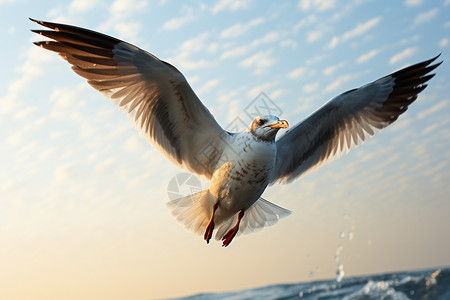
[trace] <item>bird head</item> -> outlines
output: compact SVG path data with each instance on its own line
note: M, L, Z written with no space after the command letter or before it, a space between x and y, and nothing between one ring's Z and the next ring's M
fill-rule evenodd
M281 128L285 128L289 127L288 122L284 120L279 120L279 118L275 116L269 115L260 116L256 117L248 128L247 131L251 133L259 139L267 141L274 141L277 133Z

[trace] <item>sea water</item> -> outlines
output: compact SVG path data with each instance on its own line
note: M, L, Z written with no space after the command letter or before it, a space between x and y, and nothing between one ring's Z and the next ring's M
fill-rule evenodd
M450 300L450 267L429 270L408 272L390 273L377 275L343 278L340 282L333 280L318 281L305 283L272 285L253 289L238 291L219 293L200 294L176 299L191 300L195 299L230 300L257 299L281 299L286 300L297 299L320 300L318 299L371 300L376 300L380 299L391 300L422 299L441 300Z

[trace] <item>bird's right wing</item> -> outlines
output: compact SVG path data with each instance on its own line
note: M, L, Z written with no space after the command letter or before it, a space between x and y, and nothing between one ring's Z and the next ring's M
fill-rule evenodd
M348 91L334 98L303 121L299 123L276 141L277 149L276 161L271 183L280 182L289 182L310 171L356 146L362 143L382 129L393 123L401 114L405 112L410 104L416 100L418 94L426 88L426 82L435 75L429 73L441 64L430 65L438 56L432 59L410 66L356 89Z
M61 57L70 63L74 72L86 79L91 86L113 100L121 109L127 113L149 142L155 146L173 162L178 165L186 167L189 171L204 175L210 178L222 153L229 135L218 124L209 111L201 102L195 94L182 74L174 66L135 46L112 37L93 31L73 26L48 22L31 20L53 30L32 30L35 32L52 40L48 41L35 42L38 46L59 53Z

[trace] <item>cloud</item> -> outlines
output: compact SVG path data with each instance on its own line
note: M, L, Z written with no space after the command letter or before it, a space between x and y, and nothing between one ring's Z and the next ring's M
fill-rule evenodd
M437 15L439 9L435 8L423 13L418 14L414 20L414 25L418 25L422 23L427 22L431 20Z
M450 102L449 98L444 100L436 104L430 108L418 114L418 118L421 119L425 118L435 113L443 110Z
M96 0L74 0L70 3L69 7L69 11L72 13L84 13L90 10L95 7L98 3L100 1Z
M420 5L423 1L424 0L405 0L405 5L408 6L416 6Z
M313 14L312 14L305 18L302 18L299 22L295 24L293 28L294 30L294 32L296 32L301 29L314 23L317 19L317 17Z
M222 38L234 38L239 36L245 33L251 28L260 24L264 22L264 18L256 18L244 24L240 23L238 23L223 30L220 34Z
M126 20L134 15L139 12L142 12L147 6L147 2L143 0L116 0L111 4L109 11L110 15L108 20L100 25L98 30L103 31L113 30L117 32L123 39L127 39L129 41L136 41L138 36L139 36L140 24L133 20L127 21Z
M266 34L262 37L254 40L251 43L233 48L224 52L220 57L221 60L234 57L238 57L243 55L252 49L253 49L264 44L272 43L276 41L284 34L276 31L271 31Z
M415 53L417 49L415 47L411 47L406 49L401 52L396 54L390 58L389 62L390 64L394 64L407 58L411 56Z
M275 61L272 55L272 50L270 49L265 51L261 51L244 60L240 63L241 66L249 68L255 68L255 73L261 73L266 69L272 65Z
M175 30L180 28L184 25L194 20L195 18L195 13L193 9L191 8L187 8L186 7L185 12L182 16L173 18L163 24L162 28L168 30Z
M221 61L222 60L234 57L238 57L243 55L249 50L249 46L248 45L244 45L225 51L220 57Z
M306 39L307 42L310 43L314 42L322 38L323 34L323 32L322 31L317 29L318 30L314 30L307 32Z
M332 75L335 71L343 67L346 64L343 62L336 64L328 67L324 69L323 74L328 76Z
M199 95L201 95L209 91L213 88L217 86L222 81L219 79L212 79L206 82L200 87L196 89L196 93Z
M333 48L337 46L337 44L341 41L346 41L356 37L363 34L367 32L374 27L380 22L382 18L380 17L375 17L363 23L361 23L357 24L354 28L346 32L339 37L337 36L333 37L329 44L329 48Z
M336 47L339 42L339 37L335 36L331 39L331 40L329 44L329 48L332 49Z
M176 66L178 69L183 70L194 70L213 66L215 64L212 62L208 61L204 59L200 59L196 60L190 58L188 52L184 52L180 53L176 56L168 59L168 61L170 61L172 65Z
M280 42L280 46L283 47L290 47L294 49L297 47L297 42L295 42L295 41L291 39L286 39L288 40L284 40Z
M213 6L212 11L212 13L215 14L224 11L228 10L229 11L234 11L247 9L251 6L252 2L253 1L239 0L220 0Z
M273 87L274 87L275 83L273 82L266 82L266 83L256 86L250 89L246 94L249 98L253 99L257 97L257 96L261 94L261 92L266 92Z
M38 47L31 45L24 55L25 58L23 64L17 69L20 73L20 77L12 82L8 87L5 96L1 97L0 115L5 114L12 114L21 111L23 103L20 96L21 92L26 90L31 83L39 76L42 74L46 64L50 63L56 57L53 54ZM33 37L34 40L37 37Z
M444 38L439 42L439 46L441 47L445 47L447 46L449 41L448 42L448 38Z
M205 44L205 40L209 37L209 33L208 32L204 32L202 33L201 33L195 37L189 39L184 42L183 43L180 48L180 51L195 52L203 50L208 47L206 42Z
M323 11L332 9L335 5L335 0L300 0L298 4L299 9L303 11L314 10Z
M339 77L333 82L327 86L326 86L325 90L326 92L330 92L335 90L337 89L347 82L357 77L357 75L351 74L346 74Z
M125 18L130 16L135 12L137 12L141 10L147 6L147 2L143 0L115 0L110 7L110 11L111 15L115 18Z
M292 79L298 78L305 74L306 70L306 68L304 67L300 67L295 69L294 70L287 74L287 78L288 77Z
M302 89L304 92L309 93L313 92L314 91L319 87L319 83L318 82L314 82L316 83L308 84L304 85Z
M370 51L359 56L356 61L358 62L356 63L363 63L368 61L378 54L380 51L381 53L381 49L374 49Z

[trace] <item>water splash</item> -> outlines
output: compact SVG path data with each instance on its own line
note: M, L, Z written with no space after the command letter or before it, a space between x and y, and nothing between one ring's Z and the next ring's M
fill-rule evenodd
M345 274L344 269L344 268L343 264L338 264L338 267L336 273L336 280L337 282L341 282L343 279Z

